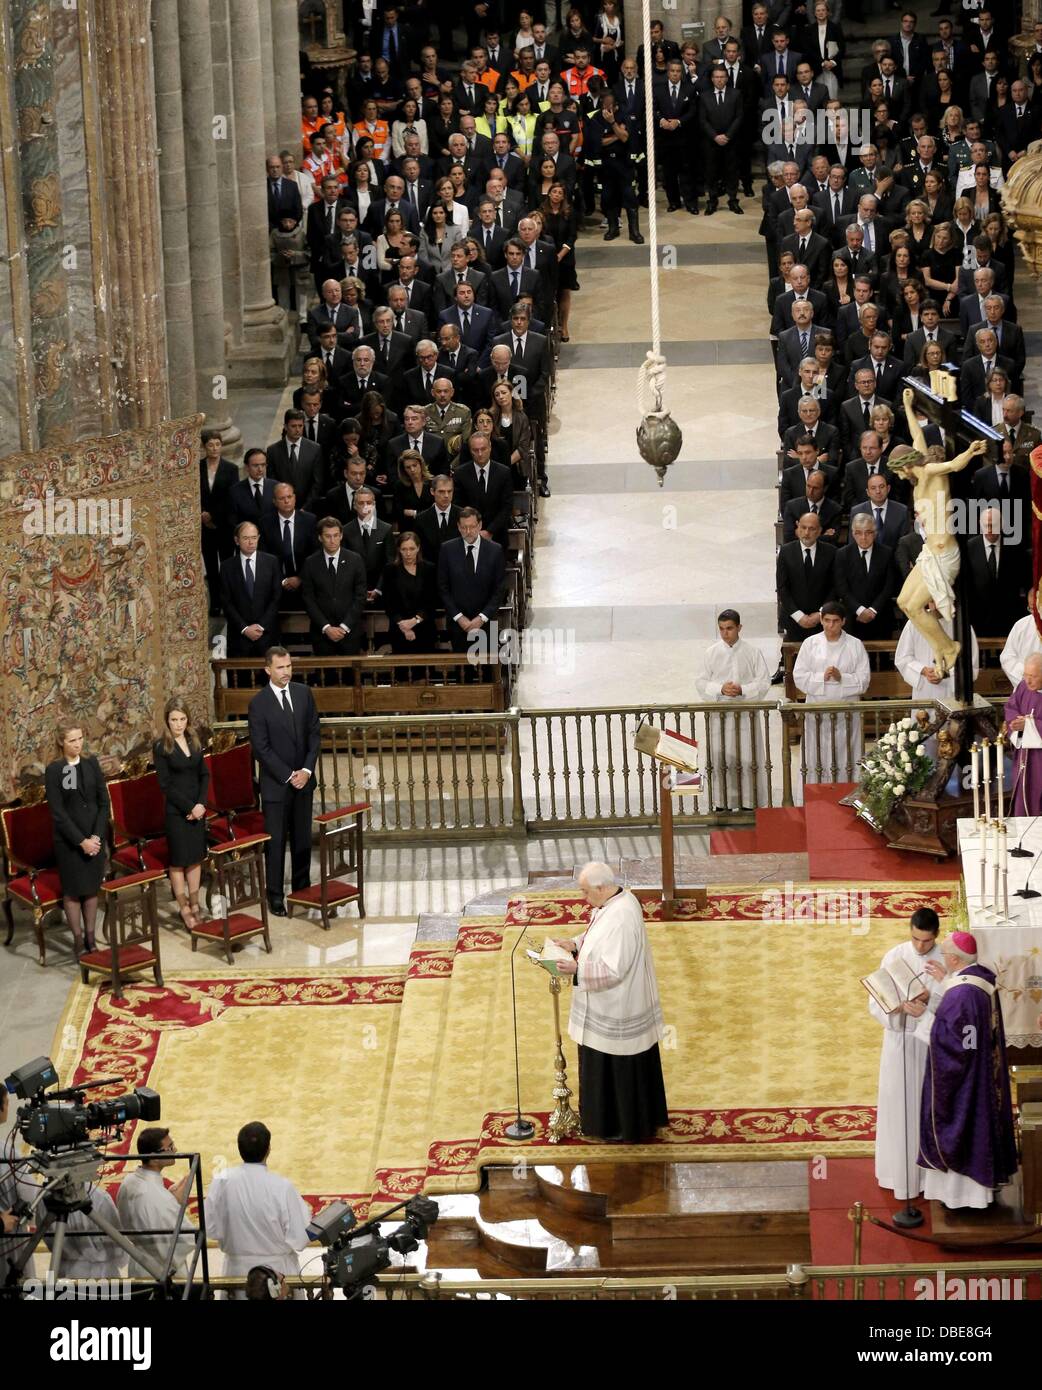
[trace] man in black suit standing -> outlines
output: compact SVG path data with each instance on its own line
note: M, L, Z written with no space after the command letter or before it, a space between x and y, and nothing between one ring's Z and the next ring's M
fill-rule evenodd
M777 594L785 640L799 642L821 631L820 608L834 596L835 548L820 539L821 525L818 515L806 513L798 519L796 530L797 539L779 548L776 569Z
M295 491L289 483L278 483L274 491L274 512L262 520L260 530L262 543L267 553L278 558L281 568L281 609L300 610L301 571L305 560L318 549L317 520L311 512L297 510Z
M831 273L831 257L829 244L825 238L814 231L814 213L807 207L794 212L794 234L783 238L779 245L779 251L791 251L795 258L795 263L807 267L812 285L820 291L822 285Z
M268 221L269 229L280 227L283 219L290 219L298 225L304 215L300 190L295 180L284 176L282 161L278 155L272 155L267 158L268 194Z
M362 617L366 594L365 568L359 556L342 545L343 527L335 518L325 517L319 524L320 548L303 564L302 589L304 604L310 618L314 654L321 656L348 656L359 654L362 633Z
M462 507L469 507L479 512L483 519L482 535L505 548L513 507L513 481L508 467L491 459L491 445L488 436L481 434L472 434L469 443L472 462L459 466L454 476L456 502Z
M426 405L433 399L432 390L434 381L442 377L455 381L455 373L453 369L439 362L437 345L430 338L424 337L417 342L415 351L416 365L403 373L403 390L405 399Z
M454 503L454 483L451 476L439 473L432 481L433 506L417 514L413 528L420 539L424 559L436 564L442 546L447 540L455 539L458 534L458 521L461 508Z
M969 566L971 583L970 590L971 625L978 637L1007 637L1012 626L1025 611L1026 591L1031 583L1027 549L1023 546L1011 546L1003 536L1001 513L996 507L988 507L980 516L980 534L972 536L966 546L966 562Z
M496 655L487 651L487 628L497 617L505 596L505 564L503 548L490 539L482 528L482 515L472 506L465 506L460 513L458 523L459 537L442 545L438 558L438 586L445 613L449 638L454 651L466 652L469 648L482 655Z
M901 359L891 354L891 339L889 334L877 331L873 333L869 341L869 355L855 360L851 365L851 379L861 370L866 369L873 371L876 394L887 400L897 399L905 369ZM850 391L851 397L856 391Z
M246 477L236 482L231 488L229 494L229 521L233 530L243 521L250 521L259 527L264 517L271 514L274 509L273 495L275 487L275 480L267 476L267 457L264 449L255 448L247 450L244 459Z
M235 531L237 552L221 565L221 586L222 608L227 618L227 653L230 658L243 657L260 658L278 639L278 612L281 593L281 569L274 556L258 551L259 529L253 522L243 520Z
M284 894L285 848L288 837L291 857L291 883L294 891L310 886L311 833L314 775L320 753L320 722L312 694L306 685L292 681L292 658L282 646L272 646L265 655L265 669L270 682L252 698L248 711L250 742L260 770L260 785L265 831L271 837L265 852L268 906L276 916L286 916Z
M822 529L821 538L835 544L842 518L840 504L825 496L826 484L826 474L815 468L806 476L805 497L794 498L786 502L783 513L783 542L792 542L796 537L796 528L800 517L812 512L818 516Z
M703 143L707 199L706 216L714 213L717 207L720 188L726 188L729 211L741 214L743 210L738 200L738 139L742 126L742 105L738 93L728 86L728 71L722 64L711 71L712 90L702 93L699 104L699 121Z
M371 347L375 355L376 370L393 382L411 364L414 351L412 339L405 333L400 333L394 330L394 314L390 307L384 306L375 310L373 316L374 332L363 337L362 344ZM392 389L392 399L396 399L397 391Z
M537 462L540 496L550 496L550 490L546 475L546 429L547 411L546 396L551 370L551 362L547 336L531 331L528 309L522 304L515 304L511 312L510 331L496 338L492 346L505 346L511 349L510 373L513 378L519 375L523 378L522 402L532 427Z
M692 146L692 131L697 114L697 101L694 86L684 74L682 63L678 59L669 61L665 78L656 78L653 84L656 143L659 150L667 199L667 211L675 211L682 205L695 216L699 210L691 168Z
M322 453L319 445L303 438L305 418L304 411L290 408L284 412L284 430L282 439L267 448L268 473L278 481L291 483L301 505L306 508L310 499L320 492L323 475Z
M387 444L387 468L390 476L397 476L398 459L405 450L415 450L420 453L428 470L432 474L449 470L449 458L443 441L431 431L424 429L427 422L425 408L416 402L406 406L403 412L404 433L392 437Z
M850 518L851 526L856 516L866 514L873 519L878 541L892 552L900 539L911 527L911 516L906 506L893 500L890 494L890 485L887 474L877 473L868 477L866 485L867 497L863 503L858 503L851 509Z
M362 560L366 574L366 601L371 604L380 595L379 583L385 566L393 562L395 553L394 540L390 524L377 519L375 495L370 487L364 486L356 490L354 497L355 518L344 527L342 544Z
M486 365L495 334L496 321L493 312L484 305L476 304L473 285L465 282L455 286L455 304L441 311L438 317L439 325L454 324L457 328L462 344L476 353L478 365Z
M835 569L835 588L838 601L844 605L851 616L851 628L861 640L889 640L893 634L894 616L892 605L895 591L895 570L892 550L877 542L875 524L870 516L858 514L851 519L850 529L851 541L837 551Z
M337 176L327 176L321 182L321 195L308 207L306 217L306 237L311 253L311 270L315 277L316 289L321 293L322 286L320 273L327 245L337 233L337 219L340 184Z

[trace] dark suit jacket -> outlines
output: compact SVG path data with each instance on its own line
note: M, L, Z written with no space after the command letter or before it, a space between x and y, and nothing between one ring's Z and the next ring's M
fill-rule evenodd
M846 458L858 457L860 452L859 442L861 434L869 427L864 424L863 407L860 398L855 395L844 401L839 411L839 424L842 448ZM893 400L877 395L873 398L873 404L886 404L895 410Z
M905 340L904 349L904 359L906 367L913 367L918 361L926 341L925 330L921 328L910 334ZM945 328L939 324L937 330L937 340L947 354L954 350L957 343L957 336L950 330Z
M238 471L235 465L225 459L221 459L215 474L212 490L208 485L207 465L204 457L199 460L201 510L208 511L214 524L215 530L204 529L204 538L220 546L226 545L230 534L230 507L231 491L238 479Z
M877 393L886 400L897 400L901 392L901 381L906 371L903 361L891 353L885 360L881 374L877 374ZM869 367L875 372L875 364L870 355L853 360L850 366L849 381L849 389L852 394L856 391L853 384L858 369Z
M900 583L903 583L916 561L924 543L923 539L918 532L913 530L901 538L895 550L895 563Z
M1019 505L1022 522L1022 544L1030 544L1031 488L1031 474L1026 466L1015 462L1009 469L1004 492L999 489L998 469L994 463L978 469L972 479L975 496L981 501L998 504L1005 498L1014 499Z
M221 565L221 606L228 620L228 656L252 654L260 643L265 648L278 642L278 610L282 592L282 571L278 559L258 549L253 558L255 580L252 598L247 591L243 573L241 555L238 550ZM242 629L256 623L264 629L263 637L255 643L242 636Z
M790 615L795 612L810 613L819 611L822 604L833 598L835 593L834 573L836 549L820 539L816 546L813 573L807 577L802 546L798 539L782 545L779 550L776 563L776 584L783 628L787 640L801 641L819 631L820 627L808 629L801 627Z
M501 320L508 318L511 308L517 297L511 289L511 271L505 265L492 274L489 281L489 303ZM544 320L548 318L551 306L548 301L548 285L537 272L525 268L520 271L519 294L532 294L536 316Z
M867 500L867 482L869 475L869 466L863 458L855 457L847 460L844 468L842 504L844 511L848 513L854 508ZM891 497L898 482L888 471L884 463L881 459L877 470L891 485Z
M388 201L385 197L371 202L363 223L363 228L375 237L384 231ZM402 215L404 228L419 236L419 221L414 206L403 197L398 203L397 209Z
M527 383L527 393L523 400L527 414L538 413L545 403L545 393L551 370L551 361L547 337L530 329L525 340L523 356L518 357L514 351L514 336L512 331L504 333L493 340L492 346L505 345L511 349L512 355L510 371L511 376L522 373Z
M495 333L496 317L490 309L483 305L475 303L469 312L469 326L464 334L461 327L459 312L455 305L441 311L438 315L438 324L452 323L460 327L462 344L476 352L481 366L487 365Z
M796 526L799 518L808 512L810 507L809 500L805 497L792 499L786 502L783 514L783 542L790 542L796 538ZM826 497L819 505L818 512L822 525L822 539L835 542L835 533L838 529L841 521L841 509L838 503Z
M779 500L783 515L789 501L805 499L806 493L806 476L801 465L797 463L783 470ZM839 485L838 470L827 464L818 464L813 471L824 472L826 479L826 494L835 500Z
M778 432L780 437L784 437L788 430L799 423L798 406L804 394L802 385L798 383L782 394L779 405ZM839 403L834 395L829 395L823 400L818 400L822 411L820 419L828 423L834 423Z
M418 514L412 528L419 537L424 558L435 564L443 544L449 540L458 538L458 520L461 508L454 503L450 505L448 519L444 530L440 525L436 509L432 506Z
M891 637L894 626L893 601L896 585L896 574L892 550L877 541L872 546L868 571L856 541L852 541L837 551L835 569L835 586L837 598L847 609L847 630L863 640L885 640ZM877 617L869 623L860 622L856 615L858 607L875 608Z
M104 844L109 822L110 803L104 774L96 757L83 754L78 765L82 779L77 789L66 788L62 779L67 763L63 756L46 765L45 783L53 824L54 838L69 851L77 851L82 840L97 834ZM85 866L89 861L80 852L80 858Z
M342 544L337 565L335 586L331 583L328 571L328 557L321 547L306 560L302 569L302 592L304 605L311 621L312 640L317 643L322 636L322 628L326 625L346 626L350 633L341 645L345 655L357 651L361 635L361 619L366 599L366 571L360 556Z
M344 527L342 544L360 557L365 567L367 589L377 589L384 567L392 563L395 551L392 529L388 523L378 520L374 521L371 535L362 533L360 522L356 518Z
M298 224L302 219L304 214L299 188L295 180L284 176L278 181L279 187L277 196L272 179L266 179L267 189L268 221L269 228L278 227L283 219L291 218Z
M827 239L814 231L807 240L807 249L802 261L809 271L812 285L819 288L830 275L831 248ZM799 261L798 249L800 237L794 233L783 238L779 245L779 254L784 251L791 251Z
M820 419L812 433L818 448L819 457L823 454L827 456L826 461L837 473L840 460L840 439L839 432L835 425L828 424ZM782 441L782 450L788 460L791 450L794 454L796 440L808 432L801 422L785 431Z
M380 335L376 332L371 333L362 339L362 344L371 347L376 355L374 370L387 376L392 398L396 399L395 377L415 362L415 344L407 334L392 330L389 345L390 361L386 364L382 356Z
M966 543L963 563L969 566L971 624L978 637L1006 637L1014 622L1026 612L1025 592L1031 581L1026 549L1022 546L1013 547L1003 542L999 550L997 579L992 581L988 570L985 543L982 535L975 535Z
M417 276L406 289L409 308L420 311L425 317L429 326L436 316L434 304L432 287ZM392 285L386 285L382 297L386 303L386 293ZM391 283L401 285L399 280Z
M425 371L417 365L403 374L403 400L409 404L428 404L433 398L425 387ZM456 374L453 369L441 363L437 363L431 374L433 379L445 378L455 382Z
M1001 325L1001 337L998 350L1000 355L1009 359L1013 362L1015 382L1021 382L1026 364L1026 345L1023 331L1017 323L1003 321ZM991 326L979 321L970 325L966 335L963 357L964 361L978 353L974 335L978 330ZM1013 390L1019 389L1014 385Z
M790 290L779 295L775 302L770 329L771 334L777 336L787 329L793 327L792 308L796 297L794 291ZM814 309L814 318L811 330L811 349L813 349L813 335L816 330L824 327L829 319L829 305L825 295L818 289L810 288L806 296Z
M977 397L986 392L986 377L983 358L978 353L963 361L958 384L960 402L964 409L970 409ZM995 365L1007 372L1012 381L1017 380L1013 361L999 353L995 359Z
M513 481L508 467L491 460L487 471L486 488L483 495L480 489L477 470L473 462L459 465L454 476L455 486L454 501L459 507L474 506L482 515L482 527L501 545L505 545L513 508Z
M440 314L444 309L455 308L455 287L457 283L456 272L450 269L437 276L433 286L433 294L435 309ZM474 290L475 304L489 305L489 294L488 277L482 272L469 267L465 273L465 282L471 285Z
M834 245L837 244L836 221L833 214L833 195L831 190L825 194L814 194L811 199L811 207L819 214L818 230L832 239ZM840 218L847 217L856 213L858 201L857 193L845 187L840 192L841 201Z
M477 573L467 561L467 549L461 536L442 545L438 557L438 588L447 623L451 625L458 613L471 618L483 613L489 621L495 619L504 600L506 587L504 550L500 545L482 538L477 554Z
M235 483L229 492L228 511L229 524L233 532L240 522L250 521L259 527L263 517L274 511L273 493L276 485L276 479L265 476L260 482L262 493L259 508L253 490L254 483L248 477Z
M292 723L281 707L269 684L260 689L251 701L248 710L250 742L260 770L260 789L263 802L282 802L296 795L313 796L314 774L299 794L288 783L292 773L303 768L316 772L320 753L320 723L313 696L307 686L292 680L287 687L293 713Z
M443 441L429 429L425 428L423 432L420 451L429 471L432 476L450 471L448 455ZM389 476L397 476L397 467L400 456L409 446L409 437L406 432L393 437L389 442L387 448L387 468Z
M292 484L295 490L297 507L306 510L310 501L319 491L323 482L324 467L321 449L318 445L304 438L299 439L296 469L291 469L288 447L284 437L267 448L268 474L277 481Z
M715 142L716 134L725 134L731 144L738 135L742 125L743 113L741 98L735 90L725 86L723 103L718 103L715 90L708 90L702 93L698 106L698 122L702 140L708 145Z
M813 356L813 345L815 326L813 322L808 331L808 345L806 355L802 351L800 329L795 325L781 331L778 336L777 369L779 378L784 385L783 389L791 389L797 381L799 364L804 358Z
M287 554L282 542L283 528L281 516L274 511L263 520L261 527L261 544L266 552L278 558L284 577L291 578L299 575L305 561L318 547L317 516L309 511L303 511L298 508L294 514L291 530L293 541L292 555Z
M911 516L906 506L894 501L892 497L887 500L882 529L877 529L877 542L891 551L895 551L899 539L911 529ZM870 500L855 505L850 512L851 522L856 514L865 513L874 518L874 507Z

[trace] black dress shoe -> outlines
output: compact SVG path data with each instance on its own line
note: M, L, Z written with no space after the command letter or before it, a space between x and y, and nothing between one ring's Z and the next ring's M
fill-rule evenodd
M270 912L274 915L280 917L288 916L285 898L269 895L268 898L268 907Z
M547 479L544 477L539 479L538 486L539 495L542 497L547 498L551 496L551 490Z
M705 215L708 216L713 215L717 209L718 205L715 200L710 200L707 204L705 210Z
M695 216L699 215L700 211L698 204L696 202L685 206L686 210L690 215Z
M747 184L744 188L744 195L747 197L752 198L754 195L753 189L751 184Z
M771 678L771 684L774 685L783 684L785 677L784 666L780 664Z
M741 215L744 215L744 210L738 201L736 200L729 200L728 205L729 210L733 213Z
M667 212L671 213L676 211L680 209L681 204L671 203L667 203Z

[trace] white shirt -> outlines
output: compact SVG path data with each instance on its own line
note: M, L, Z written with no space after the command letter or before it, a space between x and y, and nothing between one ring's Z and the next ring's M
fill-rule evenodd
M179 1211L179 1203L164 1183L161 1171L139 1165L128 1171L120 1186L117 1196L117 1208L121 1226L129 1231L174 1229ZM165 1263L173 1236L135 1236L131 1238L160 1263ZM183 1234L177 1238L177 1251L170 1268L174 1272L193 1256L193 1234ZM152 1273L130 1258L129 1277L151 1279ZM195 1229L186 1218L181 1231L194 1233Z
M213 1180L205 1200L207 1232L216 1240L225 1256L225 1272L230 1275L245 1275L255 1264L267 1264L278 1273L290 1274L299 1273L298 1252L309 1244L310 1209L288 1179L271 1171L262 1163L245 1163L221 1171Z
M902 629L894 657L894 663L903 680L910 686L914 697L924 699L949 699L954 697L954 673L951 672L938 683L932 683L923 676L923 667L936 665L936 658L932 648L926 639L911 623L907 623ZM971 629L973 674L975 679L979 670L979 650L976 636ZM941 617L939 621L946 634L952 637L952 620Z
M1024 665L1028 656L1035 654L1042 655L1042 638L1040 638L1033 614L1029 612L1015 623L1010 631L1000 656L1001 666L1015 689L1023 678Z

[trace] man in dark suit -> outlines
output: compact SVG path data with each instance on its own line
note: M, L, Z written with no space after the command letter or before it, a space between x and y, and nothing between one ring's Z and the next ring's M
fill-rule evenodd
M753 4L751 11L751 22L742 28L740 35L745 62L762 73L765 69L765 60L772 50L772 38L777 26L769 20L769 7L763 4Z
M414 356L414 345L409 335L394 330L394 315L389 307L383 306L374 311L373 317L374 331L363 338L362 343L373 350L376 370L389 379L391 400L397 403L397 391L393 384L411 364Z
M284 431L281 439L267 448L267 462L269 475L279 482L287 482L291 484L301 505L306 508L311 499L320 493L323 479L323 460L319 445L303 438L305 417L303 411L291 408L284 412Z
M511 151L509 136L503 131L498 131L494 137L492 143L492 156L489 168L499 168L505 176L508 188L521 192L524 184L526 169L524 162L519 156Z
M472 407L478 403L475 394L481 364L476 351L460 342L459 319L454 323L443 323L438 325L437 335L438 347L438 361L455 373L454 383L456 390L456 399ZM481 397L482 403L489 398Z
M892 552L900 539L911 527L911 518L907 507L891 499L890 485L885 475L877 473L869 477L866 485L867 497L865 502L855 505L850 512L851 525L857 515L868 515L874 520L878 542Z
M274 155L267 158L268 194L268 221L269 229L280 227L284 219L289 219L298 225L304 215L300 190L295 180L284 176L282 161L279 156Z
M386 465L389 476L397 477L398 459L406 449L419 451L430 474L449 471L449 460L444 443L435 433L425 428L427 421L424 407L417 401L404 406L403 415L404 432L388 440L386 452Z
M321 359L326 371L328 399L335 398L340 391L340 383L342 379L350 376L352 367L351 351L360 339L353 343L350 351L341 346L337 330L331 323L319 325L318 344L314 354ZM321 388L317 388L321 403L323 395Z
M728 85L728 71L722 64L711 71L712 90L702 93L698 109L703 148L707 198L706 215L712 214L717 208L720 189L726 189L729 211L743 213L738 197L738 141L741 130L743 114L741 100L737 92Z
M347 413L355 413L366 391L377 391L387 400L390 393L390 385L388 377L375 369L375 354L372 347L367 344L362 344L352 352L352 371L341 378L339 385Z
M823 326L828 320L828 302L823 292L810 287L810 273L806 266L794 265L790 278L791 289L779 295L775 302L770 331L775 337L793 325L792 309L795 302L802 299L808 300L813 309L812 323L816 326Z
M857 442L864 431L872 428L871 413L877 404L885 404L893 408L893 400L885 398L877 392L875 372L870 366L851 372L851 380L854 386L854 394L841 404L839 415L841 442L845 458L857 458L859 451Z
M482 534L505 548L513 510L513 482L509 468L505 465L492 461L490 441L486 435L476 434L470 438L471 462L460 466L454 474L455 501L461 508L472 507L482 515Z
M692 130L697 114L696 92L693 85L684 74L682 63L678 59L668 62L665 78L655 78L653 84L654 112L657 146L662 164L668 211L675 211L682 205L690 212L697 215L699 208L692 175Z
M398 278L387 286L387 292L395 285L400 285L406 289L407 308L422 312L431 326L436 316L432 287L418 276L419 265L416 256L403 256L399 262L399 271Z
M882 443L879 435L875 430L869 429L862 432L858 441L861 456L848 459L844 466L842 503L844 511L849 514L855 507L868 500L868 479L878 473L883 475L892 489L896 481L888 471L882 458Z
M805 497L787 500L783 512L783 541L787 543L796 539L796 528L800 517L811 511L817 515L821 524L821 538L835 544L841 522L841 509L839 504L825 496L826 477L819 469L815 469L807 476Z
M896 399L900 393L900 384L906 370L901 359L891 354L892 339L889 334L877 331L870 336L868 356L860 358L851 363L851 376L855 376L860 369L870 369L875 377L876 392L887 400Z
M480 243L487 263L494 270L501 268L505 262L504 249L509 233L497 222L495 201L486 195L479 200L476 209L476 217L471 226L470 235Z
M454 651L465 652L472 648L481 654L496 656L496 652L488 652L487 627L497 619L506 591L504 550L482 530L483 517L473 506L463 506L458 519L459 538L442 544L438 557L438 587L444 609L449 638Z
M838 428L821 420L821 403L815 398L805 399L797 407L798 423L787 430L782 441L782 451L787 461L795 460L797 456L797 442L808 435L815 448L815 456L819 466L828 465L838 474L840 459L840 440Z
M381 57L386 59L392 76L401 79L409 73L410 50L413 42L412 35L401 21L402 10L394 4L382 6L382 15L374 14L370 34L369 51L374 63Z
M448 540L455 539L458 534L458 520L461 508L454 503L454 481L448 474L439 474L432 479L433 506L417 514L413 528L420 539L424 559L436 564L441 547Z
M812 359L804 359L799 365L796 384L782 394L779 405L778 424L778 434L782 436L800 421L799 406L804 399L817 400L813 393L817 376L817 367ZM834 424L839 402L834 395L830 395L819 401L819 418L825 419L827 423Z
M438 349L433 340L423 337L416 345L416 365L403 373L403 397L410 402L428 404L433 398L431 390L434 380L444 377L455 382L456 373L452 368L438 361Z
M941 326L939 305L933 300L925 300L921 306L920 317L921 326L906 338L905 343L904 359L906 367L910 368L918 362L926 342L932 340L940 343L946 354L946 360L950 360L950 355L957 346L957 335L951 330Z
M817 471L823 477L826 494L833 494L833 501L838 490L838 469L820 462L818 455L818 446L812 437L803 434L795 442L797 462L783 471L779 495L779 508L783 516L789 501L805 499L810 476Z
M462 344L476 353L479 366L487 365L489 353L494 342L496 319L492 311L485 306L474 303L474 287L469 283L456 285L454 306L445 309L437 316L441 325L452 324L457 327Z
M547 337L532 330L528 310L522 302L512 308L509 331L494 339L493 346L508 346L511 350L511 377L523 377L522 400L526 414L532 425L541 495L550 495L545 473L547 407L547 393L551 372L551 359Z
M317 522L314 513L298 510L296 495L289 483L278 483L274 492L274 512L262 520L260 529L261 543L267 553L277 558L281 566L281 609L300 610L301 571L306 559L318 549Z
M1028 145L1042 136L1042 116L1034 105L1029 103L1028 89L1023 79L1018 78L1010 85L1010 101L994 114L995 132L1007 172L1012 163L1026 152Z
M359 654L362 634L362 617L366 595L366 570L359 556L342 545L343 531L341 523L328 516L319 523L320 548L305 561L302 573L302 596L310 619L313 648L317 656L346 656Z
M375 511L376 502L373 490L365 485L356 491L354 497L355 518L343 528L343 545L360 557L366 570L366 602L373 603L380 593L379 584L385 566L393 561L395 552L391 525L377 519Z
M814 214L808 207L794 212L794 235L784 237L779 244L779 251L791 251L795 257L796 263L806 266L809 272L812 285L819 289L830 274L831 249L827 239L814 231Z
M842 247L830 257L829 271L831 275L831 260L837 258L843 260L848 267L851 283L858 276L871 279L874 285L878 279L878 258L864 249L864 237L861 227L856 223L849 223L844 230Z
M858 514L850 520L851 541L837 551L834 580L837 599L847 608L852 631L862 640L887 640L892 636L894 625L893 601L895 593L896 577L892 551L877 541L875 524L870 516Z
M811 206L819 215L818 229L823 235L827 235L834 245L839 244L839 235L837 225L841 219L847 218L856 213L857 207L857 194L846 186L846 175L841 165L832 165L829 171L827 192L813 195L811 199Z
M247 451L244 458L246 477L236 482L229 491L228 507L229 523L233 530L243 521L250 521L259 526L264 516L270 515L274 508L273 495L276 481L267 476L267 457L264 450L255 448Z
M1002 535L1002 518L998 509L991 507L983 512L980 519L980 534L971 537L966 546L965 562L969 567L971 624L978 637L1006 637L1011 627L1025 611L1026 591L1031 583L1027 547L1010 545Z
M407 292L401 285L391 285L386 290L387 307L391 310L393 317L393 328L395 332L403 333L410 338L414 346L428 333L428 324L426 316L422 311L409 309Z
M964 361L978 352L976 334L981 329L990 329L996 337L998 355L1009 359L1013 365L1012 389L1018 390L1023 378L1026 362L1026 348L1023 330L1017 323L1005 321L1002 295L992 294L985 299L986 320L971 323L967 331L963 355Z
M329 466L332 451L337 441L337 421L330 415L323 413L321 409L323 393L319 387L303 389L301 393L301 408L305 416L303 438L318 445L322 454L323 471L319 486L319 491L324 491L330 484Z
M793 326L781 331L778 336L777 367L779 382L779 394L795 385L800 362L806 358L813 356L813 345L815 324L813 307L808 300L795 300L792 305Z
M320 722L313 697L307 686L292 681L292 659L282 646L272 646L265 655L265 668L270 682L252 698L248 711L250 743L260 771L260 785L265 831L271 837L265 849L268 906L276 916L286 916L284 896L285 847L288 837L291 856L291 881L294 891L310 885L310 867L314 776L320 754Z
M779 547L776 564L776 583L781 622L786 640L800 642L821 631L820 607L834 596L835 548L821 539L821 524L818 515L806 513L797 521L795 540Z
M972 477L974 495L979 502L1000 508L1005 506L1007 516L1019 517L1021 521L1019 543L1030 545L1031 533L1029 522L1031 515L1031 474L1028 467L1016 460L1015 447L1008 437L1002 443L1003 454L1000 465L992 464L979 468ZM1012 545L1014 540L1008 535L1005 543Z
M930 47L926 38L916 32L917 17L913 11L906 11L901 15L899 32L890 39L890 50L898 65L917 92L917 83L930 67Z
M977 330L974 341L975 353L971 356L964 358L959 379L959 395L963 409L971 409L976 398L986 393L988 376L995 366L1006 372L1011 383L1016 381L1016 373L1012 359L999 354L996 333L988 326Z
M796 74L802 55L791 50L789 46L789 35L777 29L771 36L771 51L765 54L761 62L764 78L764 88L769 91L771 82L775 76L786 76L791 86L796 80Z
M483 272L475 270L468 262L466 250L461 242L456 242L450 250L451 267L437 276L433 286L433 296L436 312L440 313L456 304L456 287L461 283L471 286L476 303L487 306L489 302L487 277Z
M541 276L524 265L524 247L518 238L509 238L504 247L505 265L490 276L490 305L501 320L509 318L514 304L521 294L531 294L538 307L538 317L545 320L548 316L551 308L546 299L547 287Z
M307 331L312 353L318 353L321 330L330 325L337 329L339 346L344 347L348 345L347 337L340 338L340 334L345 333L351 320L356 317L342 301L342 290L338 280L328 279L321 283L321 298L318 304L308 312Z
M402 215L404 229L419 234L419 218L416 208L405 197L405 181L399 174L391 174L385 179L383 187L384 197L371 202L363 224L364 229L375 237L383 232L387 214L391 211L397 211Z
M243 520L235 530L237 552L221 565L221 605L227 619L227 653L230 658L243 657L260 658L278 639L278 612L281 595L281 568L275 558L258 550L259 530L253 522Z
M336 235L340 182L336 176L328 176L322 180L320 194L308 208L306 216L306 237L311 255L311 270L315 278L317 289L321 292L320 268L327 242Z

